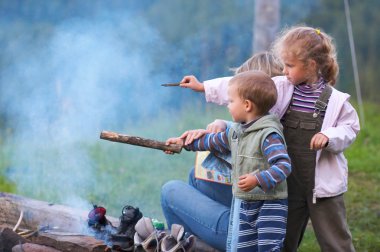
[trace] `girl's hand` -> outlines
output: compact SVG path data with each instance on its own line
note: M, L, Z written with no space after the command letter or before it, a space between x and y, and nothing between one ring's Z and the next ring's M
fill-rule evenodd
M185 88L189 88L193 90L193 91L200 92L205 92L204 85L200 82L198 80L195 76L191 75L192 76L186 76L181 80L180 85L181 87Z
M246 174L239 177L238 185L238 188L245 192L247 192L253 189L254 188L258 185L257 177L251 174Z
M226 122L223 120L217 119L213 122L209 124L208 123L206 130L212 133L214 133L221 132L226 130L227 126Z
M206 130L202 129L197 129L195 130L189 130L183 133L180 137L182 139L184 139L184 145L186 145L190 144L195 140L210 132Z
M322 149L328 146L329 139L328 137L321 133L316 133L312 138L310 144L310 149L313 150L317 150Z
M172 137L174 138L170 138L166 140L165 144L168 145L173 144L177 144L183 146L184 144L184 140L180 137ZM171 151L166 150L168 151L163 151L167 154L171 154L171 155L175 153Z

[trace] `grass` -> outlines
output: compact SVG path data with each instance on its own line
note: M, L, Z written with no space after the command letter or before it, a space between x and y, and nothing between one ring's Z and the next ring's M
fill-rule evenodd
M78 187L78 195L90 202L106 206L108 215L119 216L123 206L127 204L139 207L145 216L164 219L160 207L160 188L167 181L174 179L180 179L186 181L188 172L194 161L194 153L183 152L179 155L165 155L160 151L115 143L91 140L78 143L92 161L91 172L95 177L87 187ZM345 196L348 222L354 239L354 245L357 251L380 251L380 192L379 188L380 174L378 167L380 143L380 132L377 127L380 123L378 112L380 108L380 104L365 104L365 126L352 146L346 150L345 154L349 164L349 189ZM216 118L230 119L224 107L209 104L205 107L196 103L179 111L162 111L154 118L149 118L149 124L145 120L125 129L127 134L160 140L164 140L169 137L178 135L187 129L202 128ZM58 186L50 188L51 195L42 189L38 190L38 195L29 190L23 189L18 183L7 180L7 173L13 164L10 157L13 147L4 143L0 137L0 191L19 193L25 196L50 201L59 199L56 193L62 189ZM306 252L320 251L311 226L309 226L306 231L304 239L299 250ZM42 158L60 152L52 148L50 153L40 154Z

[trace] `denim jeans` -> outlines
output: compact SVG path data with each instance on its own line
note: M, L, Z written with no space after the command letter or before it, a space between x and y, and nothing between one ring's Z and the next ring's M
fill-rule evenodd
M178 180L169 181L162 187L161 196L161 206L169 228L174 223L179 224L184 226L186 232L192 233L210 245L222 251L225 251L229 221L230 210L232 197L232 190L231 186L210 182L195 179L193 168L189 176L189 184Z
M242 200L237 198L233 198L230 213L230 217L228 230L228 234L226 247L226 251L229 252L236 252L237 245L238 241L239 225L239 210Z

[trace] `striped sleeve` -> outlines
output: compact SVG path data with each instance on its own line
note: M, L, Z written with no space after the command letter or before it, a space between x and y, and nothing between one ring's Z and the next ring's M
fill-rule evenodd
M230 128L227 128L226 131L215 133L210 133L205 135L200 138L195 140L190 144L185 146L185 149L191 151L208 151L220 153L225 154L230 153L230 148L228 140L228 133Z
M277 133L272 133L268 135L264 141L262 148L263 153L269 164L270 168L255 175L259 182L261 188L265 191L272 189L278 184L285 180L291 172L291 161L286 149L283 138Z

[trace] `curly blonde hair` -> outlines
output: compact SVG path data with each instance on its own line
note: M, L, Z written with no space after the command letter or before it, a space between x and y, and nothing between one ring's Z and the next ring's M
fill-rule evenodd
M337 57L336 48L331 37L327 34L319 29L305 26L296 26L284 30L275 41L273 47L273 52L279 59L285 53L294 57L306 64L310 59L315 61L317 65L317 72L318 76L323 78L325 81L331 85L335 85L339 72L339 66L337 62Z

